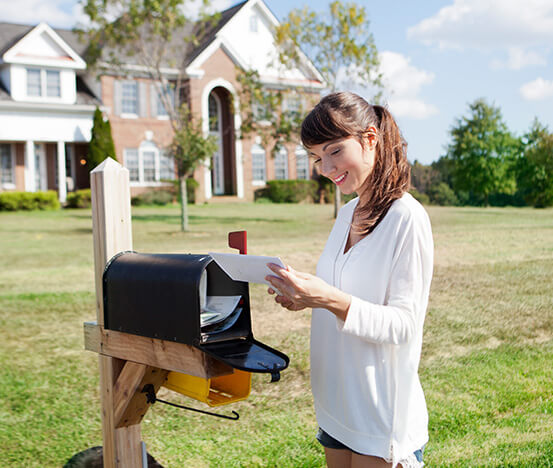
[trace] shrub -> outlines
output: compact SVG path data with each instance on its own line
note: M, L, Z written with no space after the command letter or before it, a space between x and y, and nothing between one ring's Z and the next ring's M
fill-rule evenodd
M410 188L409 192L414 198L422 204L424 205L428 205L430 203L430 199L428 195L424 193L420 192L415 188Z
M457 196L451 188L444 182L440 182L440 183L433 185L429 188L429 193L430 201L435 204L442 206L455 206L459 205L459 200Z
M91 189L83 189L72 192L67 193L66 208L91 208Z
M174 193L170 190L152 190L154 191L149 191L136 196L131 198L131 203L133 206L150 205L156 205L160 206L168 204L173 202L174 198Z
M312 201L316 200L318 183L316 181L308 180L275 180L267 182L266 197L276 203L298 203L304 201Z
M60 205L56 191L36 192L21 192L13 191L0 193L0 211L39 210L55 210L60 208Z

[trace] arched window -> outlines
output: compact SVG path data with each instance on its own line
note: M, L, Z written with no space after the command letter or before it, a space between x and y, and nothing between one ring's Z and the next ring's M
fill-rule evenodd
M302 146L297 146L295 150L296 166L296 174L297 179L309 179L309 164L307 152L305 150Z
M288 179L288 153L286 148L282 147L278 152L275 157L275 162L274 160L275 168L275 179L280 180L284 180Z
M251 151L252 157L252 182L266 182L266 154L265 150L262 146L258 144L254 144Z
M170 179L175 179L175 171L173 158L160 151L156 144L150 141L143 141L138 148L124 148L124 165L129 171L130 181L135 183L147 185L157 185L160 181Z

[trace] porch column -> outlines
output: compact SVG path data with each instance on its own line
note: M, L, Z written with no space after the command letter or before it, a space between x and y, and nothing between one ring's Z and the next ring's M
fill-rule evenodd
M35 148L34 141L28 140L25 145L25 168L24 172L25 186L25 191L31 192L35 192L37 190L36 183L36 167Z
M60 203L65 203L67 195L66 167L65 157L65 142L61 141L57 141L57 150L58 172L58 195Z

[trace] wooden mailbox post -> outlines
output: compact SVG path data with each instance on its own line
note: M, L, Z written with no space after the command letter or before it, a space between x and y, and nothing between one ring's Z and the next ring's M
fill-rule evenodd
M166 379L169 370L204 378L208 378L231 373L233 368L214 359L197 349L185 344L150 338L104 329L104 320L102 274L108 261L117 253L132 250L132 236L129 179L129 171L110 157L91 172L91 186L96 299L97 321L84 323L85 349L99 353L100 387L103 439L104 468L134 468L143 467L140 424L150 405L142 390L148 384L152 384L156 392Z

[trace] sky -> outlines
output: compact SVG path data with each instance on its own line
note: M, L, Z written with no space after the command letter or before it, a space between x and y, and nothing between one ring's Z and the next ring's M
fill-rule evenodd
M458 119L469 114L469 104L480 98L499 108L508 127L517 136L527 132L535 117L553 131L553 0L356 0L357 4L365 8L370 22L369 27L380 55L380 70L384 78L384 101L394 116L408 144L408 159L428 164L445 154L450 138L449 131ZM0 0L0 21L34 24L44 21L54 27L70 28L84 18L78 0ZM314 11L327 11L329 2L322 0L264 0L280 21L293 9L306 5ZM237 2L227 0L212 0L213 6L223 10ZM369 99L374 95L370 87L359 86L353 90Z

